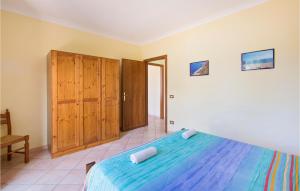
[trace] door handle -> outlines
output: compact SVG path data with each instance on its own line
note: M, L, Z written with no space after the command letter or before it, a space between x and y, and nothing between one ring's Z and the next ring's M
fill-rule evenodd
M126 100L126 92L124 90L123 95L123 102L127 101Z

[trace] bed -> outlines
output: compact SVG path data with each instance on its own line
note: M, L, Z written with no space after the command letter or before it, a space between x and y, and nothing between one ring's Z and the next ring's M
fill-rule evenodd
M198 190L205 191L281 191L299 191L299 156L285 154L280 152L243 143L199 132L195 135L188 139L184 139L180 136L184 130L182 130L152 142L122 153L111 158L95 164L89 171L86 178L85 190L90 191L116 191L120 190L133 191L173 191L177 190L188 191ZM150 146L154 146L159 150L157 155L139 164L132 164L129 158L131 154L146 148Z

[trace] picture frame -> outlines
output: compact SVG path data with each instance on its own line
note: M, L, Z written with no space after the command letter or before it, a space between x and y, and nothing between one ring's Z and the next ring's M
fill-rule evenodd
M199 61L190 63L190 76L200 76L209 75L209 60L204 60L206 61Z
M270 69L274 69L275 67L275 50L274 48L272 49L268 49L255 51L243 53L241 55L241 70L244 71L255 70Z

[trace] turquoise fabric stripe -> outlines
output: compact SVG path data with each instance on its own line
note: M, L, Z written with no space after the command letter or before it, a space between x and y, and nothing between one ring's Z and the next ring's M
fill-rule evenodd
M153 180L159 175L179 164L186 158L197 151L198 152L206 148L210 145L213 144L217 145L218 141L223 141L215 137L210 136L206 134L200 133L196 136L191 137L188 141L181 137L181 131L165 138L132 150L110 159L110 160L103 161L100 167L105 175L110 179L113 184L117 186L121 190L125 189L128 190L136 190L146 183ZM150 146L153 146L157 148L158 152L156 156L145 161L137 165L130 162L129 158L130 154L136 152Z
M194 136L186 140L181 137L183 130L137 148L125 152L96 164L90 171L88 176L87 191L117 191L121 190L132 191L151 191L155 190L174 191L178 190L187 191L199 190L204 191L259 191L264 189L267 174L273 157L274 151L267 149L231 140L202 133L198 133ZM151 146L156 147L158 151L157 155L139 164L132 164L129 158L131 154ZM280 162L276 173L275 180L274 191L281 191L283 187L283 182L287 155L282 153ZM272 167L270 176L268 190L270 190L270 186L274 167ZM289 191L289 173L286 180L287 183L286 190ZM289 160L288 171L289 172L291 160Z
M154 179L159 175L178 165L186 158L195 153L213 146L218 144L222 140L214 136L211 136L203 133L199 133L187 140L183 139L181 136L182 131L180 131L163 138L159 139L153 142L128 151L109 159L95 165L92 170L87 187L88 187L88 190L94 190L96 188L97 182L100 178L96 176L105 176L114 185L120 190L137 190L146 183ZM153 146L158 149L158 154L155 156L139 164L132 164L128 156L133 153L148 147Z
M87 191L118 191L119 189L113 185L111 181L104 175L100 168L91 168L87 176Z

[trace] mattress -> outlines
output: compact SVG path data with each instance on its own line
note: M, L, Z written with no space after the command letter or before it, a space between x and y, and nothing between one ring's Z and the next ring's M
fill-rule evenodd
M103 161L95 164L88 173L86 181L86 190L91 191L117 191L121 190L132 191L173 191L177 190L188 191L247 191L299 191L299 156L291 155L276 151L236 141L199 132L187 140L181 137L182 130L152 142L125 152ZM146 148L150 146L157 147L158 155L138 164L130 163L129 155Z

